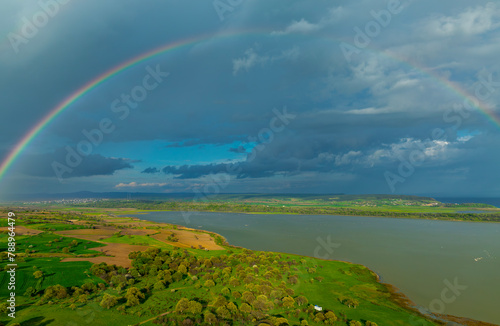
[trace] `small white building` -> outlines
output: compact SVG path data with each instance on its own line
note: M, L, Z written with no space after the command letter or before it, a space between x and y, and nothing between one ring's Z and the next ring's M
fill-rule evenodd
M317 311L322 311L323 309L323 308L317 305L314 305L314 309Z

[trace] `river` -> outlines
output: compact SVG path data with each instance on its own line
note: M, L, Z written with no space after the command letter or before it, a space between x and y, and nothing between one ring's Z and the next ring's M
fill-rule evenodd
M282 252L347 261L367 266L381 276L382 280L397 287L413 301L428 310L500 324L500 223L484 223L350 216L216 213L202 212L193 213L187 221L180 212L154 212L146 214L132 215L138 218L151 221L171 223L215 232L224 236L230 244L256 250Z

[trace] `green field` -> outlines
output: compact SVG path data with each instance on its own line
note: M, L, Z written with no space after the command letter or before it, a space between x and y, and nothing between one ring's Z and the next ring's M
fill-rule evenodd
M95 282L104 282L91 274L86 274L92 265L92 263L84 261L80 262L60 262L60 258L27 258L25 262L19 262L16 272L16 293L22 296L28 287L32 287L38 290L42 290L52 285L60 284L67 287L75 286L79 286L86 282L90 281ZM9 281L9 274L3 272L0 277L0 297L6 297L10 291L7 290ZM42 278L36 279L32 274L38 270L42 271L44 276ZM1 263L0 266L3 269L7 263Z
M16 252L24 252L29 249L32 254L41 253L61 253L64 247L69 248L69 254L87 254L98 253L90 248L100 247L105 245L95 242L57 235L50 232L45 232L37 235L29 236L16 236ZM0 235L0 251L6 251L7 247L8 235L4 233ZM74 240L79 244L75 246L70 245Z
M88 228L88 227L81 225L70 224L54 223L39 223L41 224L26 225L27 227L39 230L48 231L60 231L78 229L83 229Z
M148 236L128 235L123 235L117 236L115 235L111 237L103 240L103 242L112 243L121 243L135 245L140 245L156 247L161 248L169 248L169 249L173 248L172 246L160 241Z
M178 257L175 261L181 262L189 260L190 264L197 267L196 277L186 274L168 284L165 289L156 289L155 284L160 278L155 271L145 272L142 266L154 266L147 259L141 258L134 265L143 275L133 286L139 289L144 289L144 296L139 305L127 306L125 299L120 299L114 308L107 310L98 305L104 292L120 298L125 294L126 289L118 290L110 286L105 291L92 294L87 304L78 304L75 311L69 308L71 300L65 299L52 299L53 303L36 306L31 305L34 301L25 298L16 319L22 325L62 325L69 320L76 322L87 319L94 325L127 325L152 319L166 312L175 312L178 301L184 298L201 302L204 312L215 311L214 302L220 297L227 302L231 302L237 307L242 307L246 301L238 295L249 291L255 293L255 297L264 294L268 303L276 296L307 297L308 304L295 307L300 308L299 313L292 313L293 309L285 309L276 303L264 310L265 314L258 314L260 322L269 322L271 317L282 317L287 319L291 325L298 325L302 319L308 319L308 325L325 325L325 323L311 320L311 313L305 308L309 305L319 305L326 311L333 311L337 317L343 320L369 320L380 325L406 325L413 323L420 325L437 325L432 322L419 317L391 301L391 294L382 284L378 283L375 274L363 266L334 261L324 261L308 257L234 249L234 254L210 252L214 266L207 265L207 258L184 254L180 255L181 251L169 251L172 257ZM49 273L57 273L61 276L57 280L49 278L43 282L43 288L58 283L64 286L80 285L88 279L99 280L88 276L83 272L89 269L91 263L60 263L56 260L37 260L28 261L19 268L18 276L23 285L23 290L29 286L35 286L36 282L29 277L33 264ZM341 300L345 299L355 300L358 304L356 308L346 306ZM233 325L257 325L258 321L252 322L248 320L239 322L235 320ZM181 319L196 317L190 314L174 314ZM339 320L332 325L346 325L345 321ZM214 279L214 286L207 286L206 281ZM238 280L238 285L227 281L231 280ZM295 276L297 281L292 282L289 278ZM151 320L143 325L154 325ZM258 284L267 284L265 289ZM267 271L272 274L268 278ZM5 286L3 279L1 286Z

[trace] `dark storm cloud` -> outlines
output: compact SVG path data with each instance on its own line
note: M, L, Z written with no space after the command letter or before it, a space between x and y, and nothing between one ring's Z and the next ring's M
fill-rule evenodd
M161 172L158 168L154 167L149 167L147 168L140 173L149 174L156 174Z
M339 47L340 39L354 43L355 27L361 28L374 19L371 12L385 10L388 1L335 2L319 0L314 3L298 0L244 1L221 22L210 1L90 1L70 2L15 55L6 40L0 52L0 102L5 104L0 123L0 152L5 158L10 148L54 107L81 86L121 63L157 47L204 34L213 34L203 41L160 55L118 74L76 101L41 133L31 145L41 154L21 156L19 171L32 176L53 176L50 164L59 148L85 140L82 131L98 128L100 119L110 118L117 128L103 138L103 146L70 176L110 175L121 170L128 180L107 180L106 185L110 190L118 183L151 183L160 170L177 178L194 180L215 173L228 173L236 177L233 190L274 188L278 178L302 191L329 192L331 183L353 192L369 191L388 192L382 174L398 168L400 155L407 158L414 147L423 146L428 149L428 158L400 188L403 192L424 191L425 184L439 179L442 191L483 184L498 192L498 187L491 184L499 144L498 129L476 110L460 120L460 126L455 127L459 113L444 115L464 100L446 84L451 81L474 95L474 85L494 72L494 82L499 80L500 65L498 61L500 5L490 1L414 1L397 15L392 16L390 24L347 61ZM171 74L123 119L110 108L112 103L142 83L147 65L158 66ZM269 128L274 109L285 106L297 117L252 159L244 159L262 130ZM22 17L30 17L40 9L38 4L7 0L0 14L0 30L14 31L20 26ZM432 142L431 135L435 127L446 130L448 144ZM161 142L146 161L137 153L154 141ZM228 157L214 159L207 151L222 145ZM492 113L499 110L500 91L488 98ZM468 141L458 141L458 132L481 132ZM103 188L89 177L86 183L75 183L74 187ZM145 163L136 170L129 170L133 162L111 157L126 157ZM253 31L226 37L216 37L220 33L240 30ZM241 163L223 163L226 159L243 159ZM114 144L121 144L122 151L114 150ZM57 183L46 186L57 188Z
M81 161L81 163L73 167L67 165L67 151L64 149L60 149L52 153L36 155L31 155L21 167L21 171L27 175L41 177L57 177L57 170L54 169L54 164L59 163L67 167L72 171L62 174L62 178L86 177L108 175L113 175L116 171L133 168L131 161L123 158L117 158L105 157L99 154L91 154L85 157Z

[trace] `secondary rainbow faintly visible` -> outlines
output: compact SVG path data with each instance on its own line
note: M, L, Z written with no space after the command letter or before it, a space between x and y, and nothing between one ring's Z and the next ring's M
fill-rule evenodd
M246 35L263 35L270 36L269 30L259 30L258 32L266 31L260 34L255 31L234 31L223 33L197 36L195 37L174 42L152 50L124 62L92 80L76 91L65 99L51 111L26 134L15 146L4 160L0 166L0 180L4 177L6 173L20 154L41 131L62 112L87 93L97 87L104 82L123 71L158 55L203 41L215 38L217 39L227 37ZM399 57L394 54L371 48L366 48L365 50L379 54L407 65L429 76L465 100L476 100L471 102L490 120L500 127L500 117L497 117L486 105L469 94L457 84L445 79L431 71L407 60ZM321 36L309 35L309 37L326 39L330 41L349 43L344 40Z

